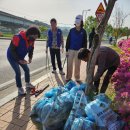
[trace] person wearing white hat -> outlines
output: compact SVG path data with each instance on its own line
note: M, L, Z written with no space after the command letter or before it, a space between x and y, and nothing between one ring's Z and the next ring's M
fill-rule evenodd
M87 48L87 35L85 29L83 29L83 16L81 15L77 15L75 19L75 25L74 23L75 27L71 29L70 30L70 31L67 38L66 44L66 48L67 64L67 69L66 82L70 81L72 77L73 69L73 64L75 64L75 71L74 75L76 82L81 83L80 76L80 68L81 60L78 59L78 51L82 48Z

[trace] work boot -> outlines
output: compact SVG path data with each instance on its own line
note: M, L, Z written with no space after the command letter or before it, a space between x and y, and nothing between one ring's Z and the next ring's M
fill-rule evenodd
M35 88L35 86L30 83L26 83L26 88L29 89Z
M22 87L20 88L18 88L18 96L22 96L26 95L26 93Z

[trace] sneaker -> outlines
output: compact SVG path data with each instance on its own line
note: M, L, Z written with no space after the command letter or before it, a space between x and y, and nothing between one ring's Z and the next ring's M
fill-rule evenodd
M22 96L26 95L26 93L22 87L20 88L18 88L18 96Z
M30 83L26 83L26 88L35 88L35 86Z
M61 75L65 75L65 73L63 71L59 71L59 72Z
M52 73L55 74L56 74L56 70L52 70Z

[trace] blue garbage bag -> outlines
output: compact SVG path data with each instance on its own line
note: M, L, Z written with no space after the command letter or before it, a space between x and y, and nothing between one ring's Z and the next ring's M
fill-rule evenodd
M71 80L71 81L68 82L64 87L68 89L69 90L70 90L77 85L76 84L75 82Z
M35 104L33 108L31 113L31 117L36 117L32 119L39 122L40 122L44 128L48 129L46 130L51 130L52 127L53 129L54 130L58 130L60 126L60 130L63 127L67 119L68 118L73 105L74 99L77 91L79 91L79 86L75 86L77 85L73 82L69 82L71 83L67 86L71 85L73 86L72 89L69 87L70 91L68 89L59 87L57 88L52 89L48 92L45 95L42 99Z
M80 83L79 89L85 92L85 87L86 89L87 85L86 83L82 83L81 85Z
M102 93L99 94L93 98L95 99L99 99L101 101L106 103L110 105L111 103L110 97L109 99L108 96L106 94Z
M57 130L60 127L64 127L64 125L63 125L67 119L71 110L73 105L74 99L76 93L65 92L59 95L54 98L48 98L49 101L45 101L44 98L42 100L35 104L33 109L36 111L32 112L31 117L34 115L36 116L35 120L39 118L39 122L46 128L50 130L53 125L53 130Z
M51 128L50 127L55 125L55 127L55 129L53 126L53 130L57 130L58 129L57 126L58 128L60 124L61 126L61 122L63 122L66 120L67 120L67 119L72 108L73 102L74 101L73 96L68 92L66 92L58 96L53 105L49 107L48 106L46 107L47 104L45 105L42 112L41 113L41 117L43 125L47 128ZM49 116L46 119L46 114L48 114L50 112ZM64 126L63 123L62 124L61 128L62 127ZM58 124L56 125L54 124Z
M44 97L51 98L53 98L57 95L59 95L63 93L69 91L63 87L59 86L60 87L53 88L44 94Z
M64 130L71 130L71 126L75 118L82 117L86 117L85 108L85 107L87 103L88 102L86 97L83 91L79 90L80 91L77 91L73 105L73 107L71 111L68 119L64 127Z
M75 119L70 130L96 130L96 127L95 123L92 122L92 121L85 119L87 118L81 117L79 118L75 118Z
M85 108L86 113L89 119L94 121L95 123L96 121L97 126L101 127L105 129L107 128L107 129L112 130L112 129L110 129L112 124L113 124L113 129L114 130L118 130L122 129L122 126L118 124L117 124L117 120L119 124L118 118L120 117L114 112L113 112L108 103L103 102L98 99L97 99L88 104L87 105ZM122 124L122 121L120 121L120 124ZM115 124L116 124L115 127L114 124ZM117 128L119 129L116 129Z
M41 114L44 106L48 103L50 103L54 100L47 98L45 98L40 100L33 106L30 116L33 117L34 117L35 121L41 123L42 121L40 117Z

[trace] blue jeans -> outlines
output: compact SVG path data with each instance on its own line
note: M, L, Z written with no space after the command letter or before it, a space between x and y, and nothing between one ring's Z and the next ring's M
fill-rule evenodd
M30 81L30 71L28 66L26 65L28 64L20 64L16 61L13 59L9 57L7 57L9 62L15 73L16 84L18 88L21 88L22 86L21 76L20 65L24 71L25 75L25 82L29 83Z

